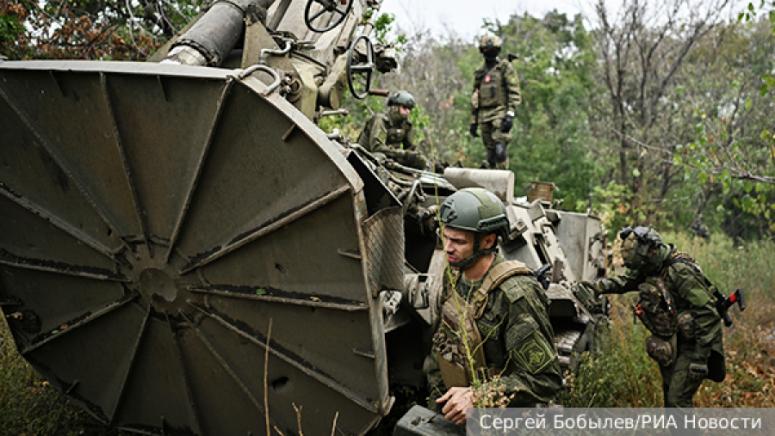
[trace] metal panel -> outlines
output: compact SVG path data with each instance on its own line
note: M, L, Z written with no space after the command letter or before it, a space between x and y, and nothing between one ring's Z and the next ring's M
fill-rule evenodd
M46 62L5 62L0 65L0 203L0 286L5 310L22 312L29 322L11 322L12 333L25 356L56 385L105 422L132 431L156 433L264 433L264 390L268 387L270 423L288 434L296 431L295 403L301 412L305 432L329 429L338 412L337 427L346 434L364 433L389 409L382 313L370 289L401 283L394 277L403 247L383 245L400 226L400 211L372 221L380 230L363 231L366 207L362 183L339 149L318 129L279 95L263 95L267 87L257 78L236 79L228 70L132 63ZM265 352L269 353L266 386L263 380ZM269 339L268 323L275 327Z

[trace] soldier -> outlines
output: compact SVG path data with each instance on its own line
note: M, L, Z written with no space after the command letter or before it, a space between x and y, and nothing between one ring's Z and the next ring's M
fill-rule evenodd
M509 224L503 204L493 193L481 188L466 188L448 197L439 210L447 259L453 271L445 276L444 287L431 353L425 360L424 368L429 382L431 406L437 408L450 421L462 425L473 406L472 384L499 385L510 406L529 407L553 402L563 383L557 354L553 344L553 332L547 312L548 299L529 268L517 261L506 261L498 252L498 236L508 232ZM496 382L492 377L500 376Z
M398 91L389 96L387 102L388 109L387 113L376 114L368 120L358 139L358 143L372 153L379 153L401 164L418 169L428 169L428 162L421 154L414 150L415 146L412 141L412 125L408 118L411 111L415 105L415 98L408 91Z
M479 49L483 56L485 61L484 65L475 72L474 85L472 97L472 110L473 120L470 126L470 134L474 137L478 136L476 129L480 129L486 152L487 165L491 168L508 169L508 149L511 139L511 131L517 106L521 103L521 97L518 77L514 69L508 60L499 58L502 42L500 38L495 35L485 34L480 38Z
M677 251L674 246L665 244L658 233L651 228L639 226L634 228L624 228L619 235L622 241L622 257L628 270L621 276L602 279L594 284L597 293L622 293L639 290L639 299L634 311L652 334L646 341L646 352L659 363L663 383L664 407L692 407L692 398L705 378L720 382L725 376L721 319L715 305L714 287L691 257Z

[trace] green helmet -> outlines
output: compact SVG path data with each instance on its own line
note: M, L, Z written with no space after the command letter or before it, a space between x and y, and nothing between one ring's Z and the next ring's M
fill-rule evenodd
M509 230L509 223L503 203L491 192L482 188L465 188L447 197L441 206L440 211L441 220L447 227L483 234L495 233L504 236Z
M670 250L668 246L664 243L660 235L653 228L642 226L635 227L625 227L619 232L619 236L622 241L622 256L625 266L631 269L648 272L658 269L664 262L669 254Z
M388 97L387 104L389 106L398 106L398 105L406 107L410 109L414 108L415 104L415 100L412 94L406 91L402 90L393 93Z
M440 208L440 219L443 224L450 228L474 232L474 250L471 256L458 262L450 263L451 266L464 270L470 267L481 257L497 251L497 243L488 248L480 248L480 242L482 237L489 234L504 236L508 235L509 223L503 203L491 192L482 188L466 188L456 192L445 199Z
M481 53L488 49L493 49L500 50L502 46L502 39L496 35L488 33L486 33L479 38L479 49Z

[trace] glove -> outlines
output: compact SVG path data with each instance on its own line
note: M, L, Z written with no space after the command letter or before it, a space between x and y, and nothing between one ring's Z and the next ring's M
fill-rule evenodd
M472 137L477 137L479 136L477 131L478 127L477 123L471 123L469 127L469 132Z
M701 380L707 377L708 373L708 367L706 363L701 363L693 362L689 364L688 371L688 377L694 380Z
M502 119L500 130L501 132L506 133L510 131L512 129L513 125L513 116L508 114Z

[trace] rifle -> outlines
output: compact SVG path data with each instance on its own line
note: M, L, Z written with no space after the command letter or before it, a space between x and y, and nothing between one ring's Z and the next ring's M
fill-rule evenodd
M728 313L728 309L733 305L737 304L741 312L745 310L746 306L744 298L744 294L742 289L736 289L733 293L726 297L717 289L714 288L713 294L716 299L715 306L726 327L731 327L733 323L731 318Z

